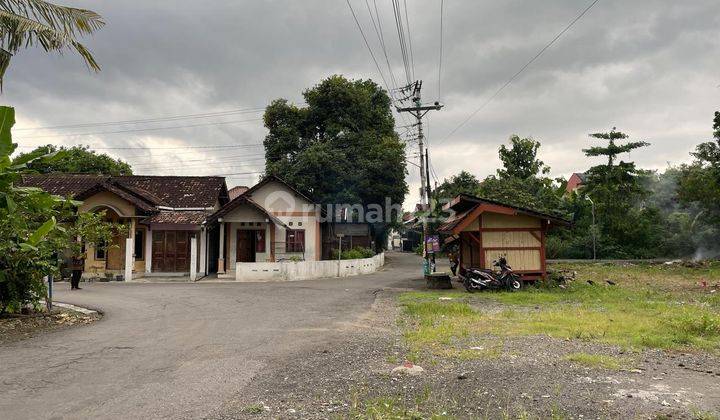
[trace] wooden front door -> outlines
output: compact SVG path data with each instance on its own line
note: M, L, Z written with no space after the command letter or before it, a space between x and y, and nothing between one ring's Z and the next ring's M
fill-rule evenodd
M190 268L190 232L186 231L152 231L152 272L187 272Z
M106 252L106 268L110 270L121 270L124 268L125 252L126 245L125 236L121 234L116 234L112 239L111 243Z
M236 262L255 262L255 238L254 231L250 230L237 230Z

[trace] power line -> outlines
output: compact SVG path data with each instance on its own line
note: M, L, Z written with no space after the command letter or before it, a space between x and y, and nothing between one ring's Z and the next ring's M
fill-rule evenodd
M190 162L205 162L209 163L218 162L229 159L234 159L265 156L265 153L259 153L257 154L248 154L238 155L224 156L220 156L216 158L206 157L202 159L196 159L186 160L178 162L172 163L176 165L179 164L184 164ZM140 162L136 165L141 166L150 165L156 164L152 162ZM149 157L152 159L157 159L157 157ZM160 162L166 164L171 164L168 162ZM133 166L136 166L134 163ZM165 158L165 156L162 157Z
M187 164L184 162L179 162L172 164L162 164L164 163L154 164L149 163L134 165L130 165L134 168L156 168L161 169L170 168L168 169L177 168L182 168L189 167L187 168L202 167L209 167L216 166L214 164L225 167L242 166L251 163L264 162L266 158L257 158L255 159L251 159L231 161L210 161L191 163Z
M441 0L440 5L440 38L439 36L440 42L439 56L438 77L438 101L441 101L441 82L443 54L443 24L444 4L444 0Z
M242 175L261 174L265 172L261 171L253 171L251 172L244 172L234 173L216 174L213 175L217 176L237 176Z
M414 58L412 44L412 40L409 21L408 14L407 4L407 0L403 0L406 26L407 30L407 37L410 54L411 70L412 79L410 80L415 80L415 73Z
M124 133L134 132L155 131L163 130L209 126L231 124L235 124L249 122L261 121L263 118L254 118L256 119L241 120L237 120L218 122L184 125L165 127L142 128L138 129L117 130L107 131L90 132L66 134L58 134L27 136L22 138L21 140L40 138L72 137L81 136Z
M381 77L386 88L390 93L390 89L382 71L381 70L379 65L371 48L365 35L349 0L345 0L350 10L354 20L366 46L377 69Z
M402 14L398 0L392 0L392 3L395 21L401 53L406 77L406 82L408 85L411 84L412 79L408 55L407 46L405 39L405 35L402 20L403 22Z
M395 100L393 93L393 90L391 90L383 73L379 65L361 26L353 8L349 0L345 0L350 10L357 27L376 67L385 87L387 91L390 96L391 100ZM384 49L384 37L381 37L382 41L381 44ZM394 78L391 68L389 68L392 78ZM380 18L378 14L378 24ZM365 6L369 6L367 2ZM388 66L389 64L389 58L388 60ZM404 121L404 117L400 116L402 117Z
M380 16L378 12L376 0L374 0L374 4L376 16L374 19L368 0L365 0L366 6L372 22L375 32L384 55L390 76L391 81L393 89L397 89L397 82L393 72L387 52L381 25ZM393 97L394 97L393 91L388 93Z
M87 123L81 123L61 125L37 127L31 128L14 128L13 131L44 130L55 129L78 128L83 128L100 126L147 123L171 121L189 119L194 119L250 113L264 111L265 108L252 108L231 110L197 114L191 114L145 119L111 121Z
M447 140L479 112L483 109L494 99L535 61L561 37L595 5L600 0L594 0L560 32L534 56L511 77L492 95L478 108L474 111L449 133L442 141Z
M188 146L166 147L133 147L129 146L125 147L93 147L92 150L162 150L185 149L220 149L235 148L254 147L262 144L261 142L256 144L232 145L217 145L195 146ZM40 147L38 146L17 146L20 147Z

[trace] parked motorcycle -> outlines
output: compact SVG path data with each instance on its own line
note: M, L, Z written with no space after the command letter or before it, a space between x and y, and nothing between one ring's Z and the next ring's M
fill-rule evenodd
M503 289L511 291L516 291L522 289L523 283L519 276L513 272L512 268L509 266L505 257L501 257L493 262L493 266L498 267L499 273L493 270L474 267L460 270L459 276L462 280L463 284L467 291L472 293L484 290L498 290Z

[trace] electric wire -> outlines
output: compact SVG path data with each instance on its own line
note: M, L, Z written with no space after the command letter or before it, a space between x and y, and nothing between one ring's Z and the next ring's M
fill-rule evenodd
M261 142L256 144L228 145L216 145L194 146L184 146L162 147L134 147L130 146L116 147L93 147L92 150L165 150L188 149L223 149L234 148L255 147L263 144ZM66 147L81 146L83 145L69 145ZM40 147L38 146L18 146L21 147Z
M444 18L443 20L444 10L444 0L440 0L440 29L439 42L440 46L439 51L438 79L438 101L441 101L442 96L441 95L442 68L443 56L443 24Z
M382 34L382 29L376 1L374 4L376 13L376 17L374 17L371 9L368 0L364 0L377 37L387 64L388 70L390 77L393 91L397 89L397 81L394 75L387 52L386 46L384 41L384 37ZM394 92L388 92L395 101Z
M357 27L359 31L375 65L381 77L386 88L390 93L390 89L383 73L380 67L370 46L353 8L349 0L345 0L350 10Z
M19 128L14 128L13 131L27 131L44 130L74 128L81 128L96 127L118 125L162 122L189 119L195 119L226 116L231 115L251 113L260 112L265 110L265 108L258 107L252 108L213 112L208 113L180 115L164 117L158 117L146 119L125 120L70 124L50 126Z
M405 36L402 21L402 12L401 12L398 0L392 0L393 11L394 15L396 28L398 36L399 43L406 77L406 82L408 85L411 84L411 75L408 56L407 47L405 40Z
M412 45L412 40L409 21L408 14L407 4L407 0L403 0L404 9L405 15L405 24L407 31L407 38L410 55L411 71L412 80L415 80L415 72L414 57Z
M515 73L479 107L468 115L460 124L450 131L448 135L441 140L441 142L446 140L454 134L483 109L493 100L523 72L559 39L578 21L592 8L600 1L598 0L594 0L547 44L524 65Z
M193 124L164 127L141 128L135 129L116 130L78 133L64 134L52 134L40 135L24 136L21 140L41 138L73 137L82 136L87 136L105 134L112 134L136 132L155 131L199 127L242 123L251 122L262 121L262 118L254 118L256 119L240 120L236 120L217 122Z

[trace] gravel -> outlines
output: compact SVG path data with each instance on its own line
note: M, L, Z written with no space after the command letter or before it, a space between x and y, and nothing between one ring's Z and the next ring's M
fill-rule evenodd
M424 370L419 376L391 374L392 369L402 364L407 353L396 318L400 314L395 299L397 291L378 292L373 309L363 320L363 328L351 328L317 345L298 349L293 357L272 365L210 417L213 418L295 418L312 419L364 417L367 403L379 397L391 397L400 406L420 412L422 417L445 413L457 418L546 418L554 415L563 418L653 418L661 416L676 418L695 418L701 414L720 414L720 358L700 353L677 353L652 350L639 353L627 353L616 347L575 340L560 340L542 336L507 338L483 337L483 344L503 347L499 356L468 360L447 359L423 354L417 362ZM630 361L620 371L586 367L565 360L564 355L580 352L616 356ZM248 410L248 407L263 407L263 410Z

